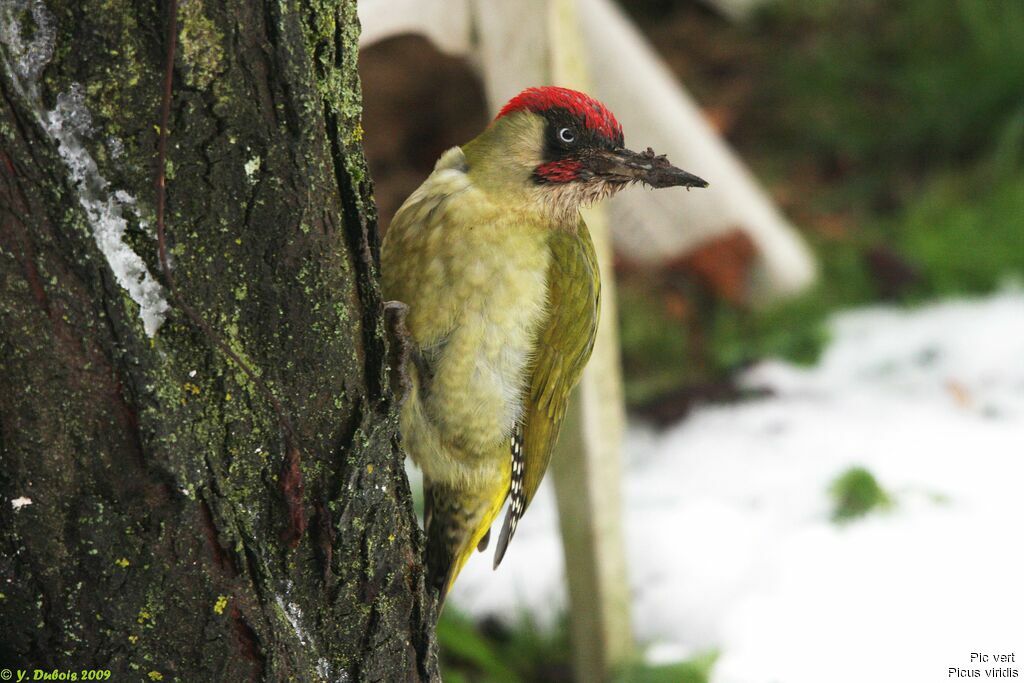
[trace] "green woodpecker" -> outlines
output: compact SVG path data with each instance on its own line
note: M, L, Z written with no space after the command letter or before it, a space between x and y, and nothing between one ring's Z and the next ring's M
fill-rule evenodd
M384 298L402 302L412 359L408 366L408 394L402 407L401 426L405 448L424 474L427 579L443 598L474 549L487 547L492 523L508 496L511 500L494 556L497 567L547 468L571 392L591 353L599 318L600 278L593 244L578 209L639 180L653 187L706 187L704 180L671 166L664 157L625 150L622 129L608 108L585 94L559 87L528 88L509 102L478 137L441 155L433 172L397 211L381 247Z

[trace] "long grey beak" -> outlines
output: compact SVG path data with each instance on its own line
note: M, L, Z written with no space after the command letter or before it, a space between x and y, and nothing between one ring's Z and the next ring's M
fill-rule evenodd
M708 186L708 182L699 177L671 165L664 155L657 155L649 148L641 154L624 148L616 150L602 150L594 152L585 162L586 167L596 175L612 181L625 182L640 181L654 188L662 188L674 186L704 188Z

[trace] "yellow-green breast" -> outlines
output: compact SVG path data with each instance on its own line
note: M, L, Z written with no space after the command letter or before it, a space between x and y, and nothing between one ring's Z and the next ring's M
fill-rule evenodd
M407 449L429 480L454 484L462 479L473 488L502 477L507 470L508 443L513 427L522 414L533 353L547 307L547 278L551 254L547 243L550 230L533 214L498 204L475 186L464 172L462 155L456 148L443 157L434 173L401 208L387 233L382 254L384 297L401 300L409 306L408 328L431 368L429 384L416 377L415 396L405 404L402 428Z

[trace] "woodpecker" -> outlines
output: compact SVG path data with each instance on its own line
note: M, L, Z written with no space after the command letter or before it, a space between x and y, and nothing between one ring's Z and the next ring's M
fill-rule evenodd
M422 471L424 478L427 580L443 600L474 548L486 549L492 524L507 498L511 498L493 558L497 568L546 471L571 392L591 354L599 318L600 278L593 243L578 210L637 181L653 187L707 187L706 181L670 165L664 156L626 150L621 125L603 104L581 92L557 87L528 88L508 102L489 126L472 141L443 153L431 174L398 210L383 240L381 256L383 295L401 310L409 348L408 389L401 411L401 433L407 452Z

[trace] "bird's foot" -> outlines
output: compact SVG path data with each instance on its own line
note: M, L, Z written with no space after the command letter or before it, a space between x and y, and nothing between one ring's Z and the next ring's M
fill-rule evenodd
M393 300L384 302L384 314L385 328L388 339L388 360L390 371L390 381L392 391L400 407L408 397L412 386L409 371L409 360L414 352L414 343L406 325L406 320L409 309L405 303Z

